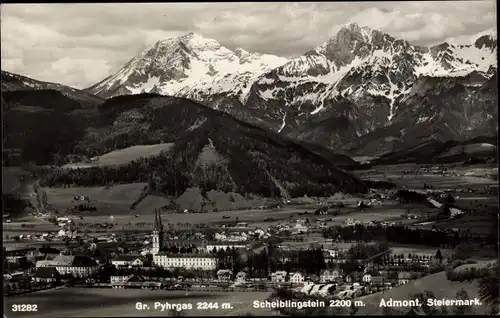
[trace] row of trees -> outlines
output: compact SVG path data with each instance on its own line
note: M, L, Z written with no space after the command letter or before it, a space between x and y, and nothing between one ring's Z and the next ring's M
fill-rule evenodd
M50 282L42 280L43 281L22 281L18 282L6 283L4 285L4 290L6 295L9 295L14 293L23 292L29 292L33 291L46 289L52 287L57 283L53 282Z
M496 242L496 238L492 235L485 237L479 234L466 231L458 231L452 232L438 231L431 229L416 229L405 226L392 226L388 227L378 226L367 226L360 224L353 226L334 226L323 230L323 237L347 242L354 241L363 241L367 242L381 240L386 240L393 243L404 244L414 244L431 246L436 247L454 247L458 245L462 242L480 241L487 240Z
M326 268L326 264L321 248L296 251L281 251L275 246L271 245L257 253L254 252L240 251L232 249L227 251L221 250L217 251L216 256L218 260L218 264L217 269L230 269L235 273L244 270L250 277L259 278L267 278L271 273L279 270L283 270L289 272L299 271L311 274L319 274L320 271Z

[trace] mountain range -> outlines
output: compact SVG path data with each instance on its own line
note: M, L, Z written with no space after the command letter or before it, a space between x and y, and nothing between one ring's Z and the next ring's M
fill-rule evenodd
M28 77L2 70L1 75L1 88L3 93L4 92L42 90L53 90L61 92L65 96L81 103L88 108L94 107L104 102L106 99L83 90L76 89L62 84L41 81Z
M119 70L85 90L101 97L109 97L146 92L188 98L233 115L242 120L279 133L294 139L353 154L378 154L399 150L429 139L443 141L451 139L462 140L497 133L497 74L496 61L497 41L496 34L483 34L473 43L465 45L441 44L429 47L418 46L385 33L355 24L348 24L341 28L334 37L298 57L290 59L267 54L251 53L239 48L232 51L215 40L192 33L176 38L162 40L134 57Z

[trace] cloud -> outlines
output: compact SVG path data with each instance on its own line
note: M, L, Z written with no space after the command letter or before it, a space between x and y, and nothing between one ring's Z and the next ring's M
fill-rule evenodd
M240 47L248 51L260 52L290 57L299 55L319 45L336 34L342 25L351 22L377 29L419 45L431 45L446 41L460 43L473 41L477 34L496 27L496 2L489 0L476 1L443 1L320 3L196 3L66 4L3 4L1 12L1 48L3 69L42 80L57 82L81 88L90 86L118 69L135 55L160 40L193 32L216 39L223 45L231 49Z

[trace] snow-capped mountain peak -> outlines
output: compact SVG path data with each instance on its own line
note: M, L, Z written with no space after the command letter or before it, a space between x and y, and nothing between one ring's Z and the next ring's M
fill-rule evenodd
M240 48L233 51L223 46L216 40L204 37L195 33L190 33L176 38L171 38L159 41L136 56L121 69L99 83L89 88L93 92L106 96L112 96L131 93L152 92L190 97L200 94L210 95L219 92L227 92L232 90L240 83L246 83L252 78L287 62L287 59L271 55L255 53L250 53ZM237 89L236 94L240 94Z
M302 55L290 60L272 55L249 52L241 48L230 50L215 40L191 33L178 38L160 41L137 56L120 70L103 81L90 88L92 92L106 96L145 92L155 92L170 95L187 97L271 128L283 133L299 127L313 118L329 117L341 120L342 125L349 122L355 133L350 137L363 135L377 128L391 124L398 114L398 102L410 92L414 84L422 77L450 77L461 78L475 71L477 76L468 80L475 85L481 82L481 77L488 78L496 73L496 34L482 34L468 45L459 45L448 42L428 47L418 46L380 31L351 23L341 27L333 37ZM247 112L261 114L259 119Z

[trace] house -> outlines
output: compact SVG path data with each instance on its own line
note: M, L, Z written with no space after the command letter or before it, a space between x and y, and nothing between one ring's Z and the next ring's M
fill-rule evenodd
M409 282L411 279L411 273L407 272L400 272L398 275L398 284L400 284L400 285L409 283Z
M239 282L244 282L246 279L247 274L245 272L241 271L237 273L236 277L236 281Z
M320 274L320 278L319 279L321 283L324 283L336 281L340 276L340 272L337 270L325 270Z
M253 234L259 237L259 238L265 235L267 233L261 228L256 228L253 233L255 233Z
M144 263L141 256L137 255L120 255L115 259L110 262L116 267L131 267L136 266L141 267L145 264Z
M340 253L339 249L335 248L331 248L333 249L323 249L323 251L327 253L324 254L327 254L329 257L334 258L338 258Z
M119 284L127 281L131 276L129 275L121 275L119 276L111 276L110 279L110 283L113 284Z
M350 275L346 275L344 279L345 282L348 283L352 283L353 279Z
M299 284L304 282L304 277L301 273L297 272L295 272L290 274L290 282L294 284Z
M45 260L37 261L36 267L54 267L61 275L70 274L76 277L85 277L95 275L98 271L98 265L95 260L87 256L79 255L74 256L68 255L58 255L51 260Z
M362 280L364 283L371 283L372 279L372 275L368 274L364 274L366 275L363 275Z
M111 284L117 284L132 283L143 282L147 280L141 275L139 274L132 274L130 275L125 275L111 276L110 279Z
M119 288L129 287L134 288L151 288L156 289L161 288L162 284L161 282L151 281L146 280L142 275L136 275L123 276L119 277L111 277L112 284L115 285L112 287Z
M61 276L59 272L53 267L37 267L33 275L33 280L36 282L40 282L55 283L60 281Z
M221 269L217 271L217 276L219 280L222 280L226 281L231 280L233 274L231 270L227 269Z
M287 273L286 271L277 271L271 274L271 281L274 282L284 282L286 281Z

